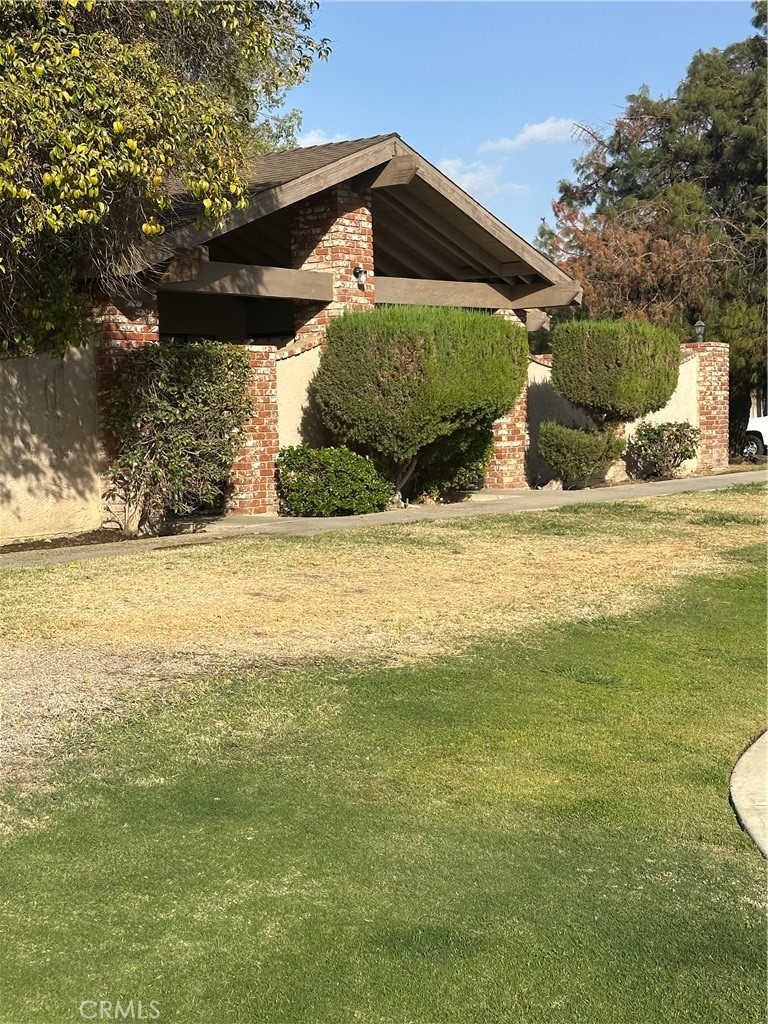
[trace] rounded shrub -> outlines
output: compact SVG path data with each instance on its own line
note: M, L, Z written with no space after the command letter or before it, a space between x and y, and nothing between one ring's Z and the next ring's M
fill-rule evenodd
M637 321L572 321L556 325L552 333L552 386L557 392L577 406L587 411L598 423L615 423L632 421L662 408L669 400L677 386L680 355L679 336L665 327Z
M625 445L624 440L611 431L591 431L565 426L552 421L541 423L539 437L539 449L541 454L565 486L585 482L595 475L605 470L622 455Z
M635 475L668 479L673 477L685 461L696 457L701 431L686 421L655 424L642 423L637 427L627 449L628 461Z
M377 471L372 461L351 451L344 446L333 448L312 448L302 445L282 449L277 460L278 491L282 514L290 516L327 517L377 512L385 509L393 494L393 488Z
M428 447L466 428L486 427L511 409L522 388L527 370L528 354L526 330L497 316L458 309L405 306L350 312L332 321L327 330L327 347L313 384L313 395L323 423L335 438L373 457L379 467L401 489L429 455Z

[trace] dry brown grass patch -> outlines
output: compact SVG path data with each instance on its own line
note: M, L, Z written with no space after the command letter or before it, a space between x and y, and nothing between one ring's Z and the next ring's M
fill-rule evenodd
M552 513L440 521L289 541L261 538L5 574L7 601L0 620L6 752L20 762L39 757L56 736L95 715L110 714L120 692L173 685L173 681L220 666L300 663L308 659L335 658L358 664L377 659L400 663L455 649L486 632L534 630L551 622L633 611L686 576L731 570L732 564L721 557L727 550L763 540L764 498L754 493L702 492L665 498L627 508L596 505L552 520ZM714 525L700 526L689 520L714 515ZM566 533L555 537L545 529L550 520ZM750 521L716 523L721 513Z

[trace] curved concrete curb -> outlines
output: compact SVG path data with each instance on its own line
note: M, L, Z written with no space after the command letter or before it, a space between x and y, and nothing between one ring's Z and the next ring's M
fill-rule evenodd
M768 858L768 732L764 732L741 756L737 762L732 773L730 783L730 800L740 825L748 833L760 850L764 857Z

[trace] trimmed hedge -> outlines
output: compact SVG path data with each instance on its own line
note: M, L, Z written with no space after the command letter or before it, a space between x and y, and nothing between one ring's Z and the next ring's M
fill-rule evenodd
M677 385L680 359L680 346L678 337L672 330L656 325L633 321L594 322L573 320L556 326L552 332L552 386L560 394L577 406L587 411L596 421L613 423L635 420L661 408L668 402Z
M489 425L512 407L524 384L528 359L527 335L524 328L487 313L441 308L406 306L349 312L331 322L327 329L327 347L313 385L314 398L324 424L336 438L372 456L380 467L400 488L417 464L428 456L427 447L463 429Z
M372 461L351 451L346 447L314 449L304 445L281 449L277 461L278 491L282 514L290 516L326 517L369 513L383 511L394 494L392 486L379 475Z
M609 430L597 432L564 426L552 421L541 423L539 437L539 451L558 477L566 485L585 482L597 473L605 470L623 454L625 441Z

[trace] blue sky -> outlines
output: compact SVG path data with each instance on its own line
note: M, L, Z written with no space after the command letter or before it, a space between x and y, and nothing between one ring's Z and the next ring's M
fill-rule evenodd
M327 63L316 64L307 83L290 93L289 104L304 112L303 145L395 131L526 239L533 240L541 217L549 218L559 179L570 176L571 161L583 148L570 138L573 121L601 127L620 114L626 95L647 84L653 96L673 93L696 50L723 47L752 33L750 3L694 0L687 2L439 2L380 2L361 0L325 0L315 22L315 35L330 37L334 49Z

